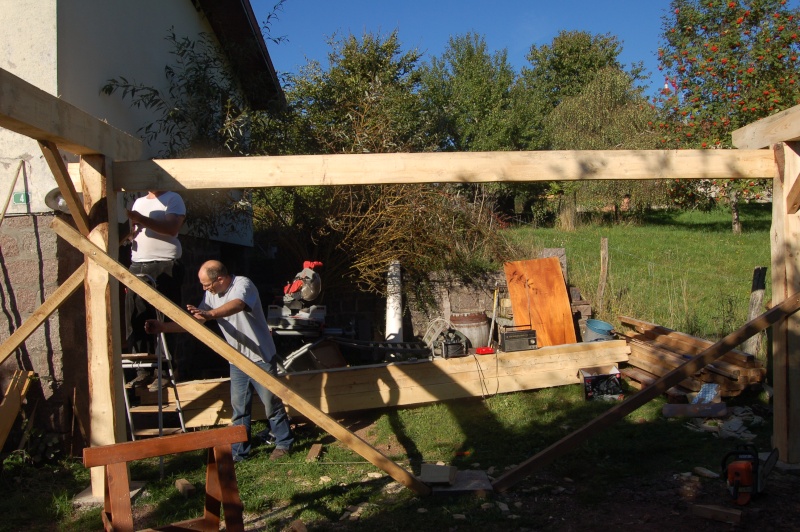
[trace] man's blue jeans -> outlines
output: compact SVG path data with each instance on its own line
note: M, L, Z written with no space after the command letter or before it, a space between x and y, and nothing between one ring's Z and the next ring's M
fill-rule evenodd
M237 367L231 364L230 369L230 380L232 413L232 425L245 425L247 432L248 442L232 444L233 459L237 461L248 458L251 448L251 417L253 390L257 393L264 405L267 418L270 424L270 432L274 435L276 442L276 448L289 450L294 440L287 414L281 399L273 394L266 388L251 378ZM261 368L272 375L276 375L276 361L255 363Z

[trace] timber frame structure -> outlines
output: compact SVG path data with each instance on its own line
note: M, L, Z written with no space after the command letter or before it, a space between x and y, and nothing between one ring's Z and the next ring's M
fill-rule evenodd
M0 126L37 140L73 217L75 228L56 217L50 228L85 255L85 261L0 347L0 364L80 286L85 286L90 408L90 446L102 446L126 440L123 412L119 322L116 280L125 284L212 349L282 398L286 403L399 482L418 493L430 494L431 488L257 366L126 269L109 254L119 239L116 224L90 222L89 212L102 211L104 220L117 220L116 197L121 191L215 189L222 183L231 188L363 184L452 182L510 182L606 179L773 179L773 219L771 233L773 308L579 430L495 480L494 488L503 490L654 397L710 361L767 327L773 326L774 388L774 442L784 463L800 464L800 317L794 314L800 307L800 163L800 105L734 132L735 150L502 152L291 156L198 159L142 160L141 142L7 72L0 69ZM58 149L79 155L83 204L77 194ZM92 469L92 490L95 495L103 494L103 468Z

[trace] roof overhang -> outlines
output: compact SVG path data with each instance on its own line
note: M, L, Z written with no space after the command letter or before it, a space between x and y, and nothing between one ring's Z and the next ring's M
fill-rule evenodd
M257 21L249 0L193 0L195 4L206 16L211 26L241 83L246 96L253 109L263 110L286 105L286 100Z

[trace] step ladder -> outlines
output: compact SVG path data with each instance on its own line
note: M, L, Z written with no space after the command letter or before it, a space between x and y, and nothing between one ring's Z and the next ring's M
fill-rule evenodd
M165 334L161 332L156 339L156 354L144 353L122 354L122 370L154 369L156 374L157 396L157 404L132 406L130 394L136 394L136 386L129 382L125 382L125 390L123 394L126 410L126 414L133 442L138 438L160 436L186 432L185 422L174 377L174 371L171 354L167 345ZM134 420L134 416L139 414L148 415L157 414L158 427L137 429ZM176 413L180 427L164 427L164 413ZM148 274L137 274L139 278L155 288L155 280ZM157 310L157 320L164 321L164 315ZM171 391L172 397L168 396Z

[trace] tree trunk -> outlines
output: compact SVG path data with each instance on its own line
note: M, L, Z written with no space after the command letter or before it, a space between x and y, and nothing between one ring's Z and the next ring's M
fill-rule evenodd
M559 210L557 222L557 228L561 230L570 232L575 230L577 225L577 199L574 191L571 195L568 193L563 195L559 206Z
M729 197L732 219L732 230L733 234L741 234L742 228L740 220L738 205L738 191L732 189L730 192Z

